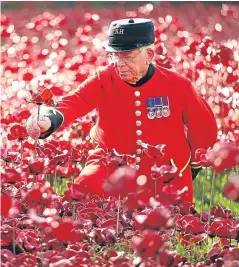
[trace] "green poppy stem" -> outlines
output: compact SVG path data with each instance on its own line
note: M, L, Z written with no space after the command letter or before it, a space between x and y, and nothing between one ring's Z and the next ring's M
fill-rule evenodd
M155 178L154 187L154 197L156 200L157 190L157 180Z
M211 192L210 200L209 213L209 224L210 226L211 214L211 210L213 203L214 198L215 184L216 173L214 169L213 171L212 183Z
M213 203L214 196L215 184L216 173L214 169L213 171L212 182L211 192L210 199L209 213L208 220L207 235L207 244L208 242L208 232L211 222L211 210Z
M16 225L14 220L13 223L13 245L12 243L13 253L15 257L16 255L16 246L15 248L16 244Z
M73 201L72 214L72 216L74 216L76 211L76 203L77 202Z
M209 168L205 167L205 172L203 184L202 191L202 198L201 205L200 216L200 220L202 220L202 213L204 209L205 192L206 180L207 182L208 169Z
M57 166L59 165L55 165L55 169L54 176L53 185L51 186L55 187L56 186L57 178Z
M116 229L116 237L118 237L119 226L119 222L120 210L120 194L119 194L117 206L118 206L117 212L117 216Z
M37 156L37 148L36 150L38 142L38 138L37 137L35 144L35 151L34 156L35 160ZM38 123L40 114L40 110L41 104L37 104L38 108L37 119L37 125Z

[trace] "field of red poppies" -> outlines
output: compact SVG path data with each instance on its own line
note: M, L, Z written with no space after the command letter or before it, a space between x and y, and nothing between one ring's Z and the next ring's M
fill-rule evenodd
M239 17L239 4L208 5L197 2L178 5L171 5L166 2L131 5L122 2L117 5L97 8L86 2L75 3L74 7L52 9L50 1L41 6L35 2L22 2L20 9L3 9L1 17L1 128L0 146L1 150L1 266L36 267L136 266L140 267L153 266L197 266L234 267L239 266L239 169L239 41L238 37ZM136 181L131 179L135 158L129 155L119 155L115 150L100 159L108 166L119 162L124 164L124 171L108 178L104 189L113 196L101 199L96 195L90 195L80 186L73 182L83 167L89 152L94 146L89 137L89 132L97 118L97 111L93 111L45 140L32 140L26 132L26 121L33 110L39 111L46 106L54 106L59 97L71 91L99 66L107 65L107 56L102 47L102 41L107 40L107 27L112 20L126 17L147 17L154 20L156 39L155 48L157 64L176 71L192 80L196 90L212 107L218 122L218 142L209 150L198 149L192 164L203 167L195 182L195 204L183 202L179 199L187 190L175 191L170 184L165 185L160 195L142 188L146 178L139 176ZM167 166L162 166L151 171L159 183L165 176L172 176L175 171ZM160 153L162 147L144 146L147 153Z

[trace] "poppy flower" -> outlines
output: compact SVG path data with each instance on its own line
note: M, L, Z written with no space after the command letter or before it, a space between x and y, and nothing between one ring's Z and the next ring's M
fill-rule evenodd
M86 188L80 184L75 184L71 182L68 182L67 187L68 185L68 189L64 192L65 198L66 199L71 200L75 200L84 199L87 194L88 193Z
M156 257L158 254L159 256L159 250L162 251L164 251L167 247L166 243L164 241L163 237L155 232L155 231L149 229L142 231L142 236L134 236L132 240L132 243L133 247L138 255L143 258L152 257Z
M108 194L114 196L118 197L119 195L122 197L128 194L128 193L136 191L137 186L136 179L136 171L132 168L128 166L123 166L117 168L114 173L110 175L104 183L103 186L104 191Z
M223 194L229 199L236 202L239 202L239 176L235 175L231 175L228 180L227 182L224 186L223 190Z
M52 107L56 106L56 104L52 98L53 96L53 94L50 89L45 88L45 89L41 91L43 92L36 93L32 93L34 92L30 91L32 96L31 100L29 101L38 105L40 105L44 104L50 106L54 106Z
M165 153L166 149L166 145L162 144L159 144L155 146L144 143L141 144L141 145L143 149L144 153L150 157L163 157Z
M177 167L168 165L163 165L159 167L158 168L155 164L151 169L151 174L153 178L153 179L157 179L162 182L167 183L173 179L173 178L179 174L178 169Z
M30 72L25 72L22 77L23 80L29 82L34 78L33 74Z
M41 242L39 238L39 231L37 230L27 229L25 230L21 230L18 234L16 240L26 251L30 252L35 251L40 248L41 244Z
M2 215L7 217L9 215L9 211L12 207L13 203L12 198L7 194L2 194L1 197L1 213Z
M56 240L64 242L71 241L73 238L74 240L74 233L72 232L74 229L74 223L70 218L66 218L59 221L56 221L51 224L53 232L52 230L52 232Z
M37 160L29 164L29 170L31 174L37 175L43 173L44 168L45 164L46 163L42 160Z
M191 164L193 167L197 167L202 166L207 167L211 166L211 164L208 158L207 151L207 150L199 148L199 149L196 150L194 155L194 159L192 160Z
M23 180L22 179L22 178L20 173L14 169L12 168L6 168L4 173L1 173L1 179L3 183L15 183Z
M214 145L212 149L207 152L208 159L215 171L219 173L224 171L226 169L230 169L235 166L238 165L239 161L239 148L233 143L227 143L219 142Z
M18 139L19 140L23 140L27 138L29 136L26 130L26 128L18 124L13 125L10 129L10 132L8 136L8 137L10 140L14 140Z
M6 249L2 249L1 252L1 260L3 264L4 264L13 260L15 256L14 255L10 250Z
M56 155L53 159L52 158L49 162L49 164L57 166L57 165L66 166L68 165L70 157L69 153L65 154Z
M0 151L1 159L3 159L6 163L10 162L13 163L17 163L17 164L21 162L21 154L19 152L15 152L7 150L8 149L2 149L1 147Z
M36 266L37 264L37 260L35 255L28 253L20 253L22 254L18 254L11 262L12 265L15 266Z

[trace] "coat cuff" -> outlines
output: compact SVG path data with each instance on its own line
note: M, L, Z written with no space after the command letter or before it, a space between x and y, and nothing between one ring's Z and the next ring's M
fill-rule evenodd
M194 180L197 176L202 168L202 166L199 166L195 167L191 166L192 179Z
M50 107L43 107L45 108L41 111L41 115L45 116L49 118L51 122L51 126L49 130L47 132L43 133L42 134L39 138L40 139L46 139L48 137L59 128L62 124L64 120L64 118L63 114L54 108Z

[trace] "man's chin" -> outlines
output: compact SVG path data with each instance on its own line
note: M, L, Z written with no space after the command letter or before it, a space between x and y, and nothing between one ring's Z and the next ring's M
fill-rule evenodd
M119 75L122 80L130 84L134 84L137 82L131 78L127 77L123 75Z

